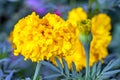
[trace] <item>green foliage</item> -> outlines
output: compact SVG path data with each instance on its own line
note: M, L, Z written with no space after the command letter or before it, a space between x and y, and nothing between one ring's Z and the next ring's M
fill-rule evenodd
M99 62L97 65L96 62L92 68L91 75L91 80L106 80L118 73L120 73L120 69L114 69L116 65L117 66L119 64L120 60L119 59L115 60L111 60L105 67L104 66L102 70L102 62ZM120 67L120 66L119 65L119 67Z
M50 79L55 78L63 80L73 80L77 78L78 78L78 76L74 62L72 64L72 70L71 71L69 70L67 62L63 59L62 60L62 64L61 64L59 59L57 58L55 59L58 66L57 67L51 63L50 62L42 61L41 60L41 64L46 65L44 66L49 66L47 67L54 71L56 72L56 73L43 77L43 79Z
M2 59L8 57L8 53L4 53L0 54L0 59Z
M65 60L63 59L62 58L62 63L60 63L60 61L57 57L56 59L57 67L51 63L46 61L41 61L42 65L48 66L48 68L54 71L55 71L55 73L41 78L45 79L49 79L47 80L51 79L70 80L85 80L85 74L80 71L78 72L76 71L76 67L73 61L72 64L72 68L70 71L67 64ZM91 67L90 74L90 80L106 80L110 79L110 77L114 76L118 73L120 73L120 69L114 69L120 67L120 65L118 64L120 61L118 58L117 60L113 60L109 62L106 66L103 67L102 62L96 63L92 66L94 67Z
M8 57L9 58L4 58L0 59L0 80L14 80L18 79L21 80L21 78L25 78L26 75L28 75L28 73L31 74L30 70L34 71L31 69L33 68L29 69L29 66L28 68L29 64L30 63L27 63L23 62L23 58L12 59ZM29 70L29 73L28 70L26 68L27 67ZM24 66L25 64L26 66Z
M10 59L4 58L6 59L1 59L0 62L0 80L4 79L2 80L6 79L4 80L11 80L13 76L14 73L18 71L14 69L10 69L8 64L9 60Z

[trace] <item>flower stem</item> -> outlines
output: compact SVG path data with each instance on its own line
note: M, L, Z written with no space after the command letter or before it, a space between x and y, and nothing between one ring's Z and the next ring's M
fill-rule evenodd
M88 5L88 11L91 11L92 7L92 4L93 0L89 0Z
M33 80L36 80L41 66L41 64L42 63L38 62L36 68L34 75Z
M91 42L92 36L90 32L89 34L82 35L82 37L80 37L80 40L82 42L83 45L85 50L85 54L86 54L86 75L85 75L85 80L90 80L90 67L89 67L89 60L90 60L90 42ZM80 36L81 36L81 35ZM84 38L84 39L83 39Z
M86 53L86 73L85 80L90 80L90 69L89 65L90 57L90 50L89 52L90 48L90 43L91 39L90 36L91 35L87 36L87 43L85 44L84 45Z
M90 49L88 47L90 46L86 45L85 52L86 50L86 73L85 80L89 80L90 72L89 61L90 57L88 49Z
M93 0L89 0L88 5L88 14L89 16L87 17L91 18L92 16L92 6Z

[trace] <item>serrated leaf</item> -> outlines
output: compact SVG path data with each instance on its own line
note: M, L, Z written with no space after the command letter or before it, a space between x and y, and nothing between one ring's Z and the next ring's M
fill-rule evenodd
M82 72L78 72L77 76L82 77Z
M112 80L118 80L116 79L109 79Z
M19 58L17 59L12 63L9 65L9 68L16 68L18 66L16 65L20 65L19 64L23 59L24 58Z
M112 70L114 71L109 71L104 73L101 77L104 79L108 78L117 73L120 72L120 70Z
M111 69L117 64L119 63L119 59L115 60L113 60L109 62L107 66L103 69L102 73L103 73Z
M68 66L66 61L62 58L62 62L64 67L65 73L67 76L68 78L70 73L69 72Z
M82 76L82 72L78 72L77 76L77 80L85 80L85 76Z
M102 66L102 62L100 61L97 66L97 76L100 74Z
M52 69L52 70L60 73L60 70L54 66L54 65L50 63L45 61L41 61L41 65L42 64L46 66L48 66L48 68Z
M76 64L75 66L74 62L72 62L72 77L75 77L77 75L76 68Z
M4 76L3 75L3 73L1 69L0 70L0 77Z
M95 63L92 68L91 77L93 80L95 79L96 73L97 64Z
M5 59L1 59L0 62L1 63L9 61L9 59L7 58L3 58Z
M25 80L32 80L29 78L25 78Z
M113 60L112 59L102 71L103 73L107 71L112 68L113 65L111 64L115 61Z
M44 79L49 79L59 77L63 75L60 74L52 74L54 75L49 75L44 77Z
M120 70L115 70L109 71L115 67L113 66L115 66L119 63L119 59L116 60L111 60L102 71L99 75L95 76L97 77L96 80L100 80L107 79L113 75L119 72L120 72Z
M63 75L63 71L62 64L60 62L60 60L56 57L55 59L59 69L60 69L60 70Z
M60 79L63 80L67 80L65 79Z
M9 74L5 79L6 80L11 80L13 75L15 71L16 70L12 70Z

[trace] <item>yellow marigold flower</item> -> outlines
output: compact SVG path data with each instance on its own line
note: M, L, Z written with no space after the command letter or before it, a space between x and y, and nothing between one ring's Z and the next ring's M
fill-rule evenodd
M40 19L38 15L37 15L33 12L32 14L27 16L27 17L20 19L18 23L15 25L14 29L11 34L10 37L11 42L15 45L14 50L14 55L16 56L20 54L24 56L25 58L25 60L30 59L34 62L37 62L41 60L45 59L49 60L54 57L63 57L67 56L72 55L75 51L74 45L76 45L76 41L78 38L78 30L68 22L65 21L58 16L57 15L48 13L47 15Z
M91 42L90 45L90 65L93 65L93 63L99 61L97 60L101 60L107 56L108 54L107 48L111 40L110 29L111 31L111 21L110 17L103 13L99 14L95 16L91 19L91 29L90 29L92 34L92 38L93 37ZM87 30L85 26L84 25L83 28L80 28L78 27L82 27L81 25L79 25L81 22L87 20L87 14L83 9L79 7L80 8L76 8L72 10L68 13L68 18L67 22L68 21L74 25L75 27L76 25L80 30L81 32L81 29L85 28L83 31L84 34L86 30L87 32L89 29ZM83 58L81 58L77 56L77 57L73 55L69 56L68 58L68 55L66 59L65 57L66 61L70 64L68 65L71 66L72 61L75 62L77 69L77 70L82 68L85 67L85 58L87 57L83 56L81 57ZM81 53L77 52L79 53L75 53L75 55L82 55L85 53ZM82 48L84 47L82 46L81 46ZM71 60L68 59L73 59Z

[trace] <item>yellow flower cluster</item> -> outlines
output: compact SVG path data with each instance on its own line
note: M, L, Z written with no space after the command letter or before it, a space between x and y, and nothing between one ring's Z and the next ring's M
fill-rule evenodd
M33 12L32 14L27 16L28 17L23 18L15 25L14 29L11 33L10 37L10 41L12 42L14 50L14 55L16 55L16 56L20 54L24 56L25 58L25 60L30 59L34 62L38 62L38 61L46 59L52 61L55 65L55 57L62 58L63 58L67 61L69 69L70 67L71 69L71 64L73 61L76 65L76 69L79 70L86 66L86 59L85 52L84 48L82 44L79 40L78 36L79 36L79 29L84 29L84 27L86 27L86 30L83 31L83 33L86 33L86 31L90 31L92 34L92 38L93 36L90 46L90 65L93 65L93 63L106 57L108 53L107 48L111 40L110 30L111 28L110 21L111 23L109 16L106 16L108 15L102 13L95 16L91 19L89 24L87 24L92 26L90 27L88 26L86 25L82 27L82 25L80 24L80 26L77 24L81 23L84 23L84 21L88 23L89 21L87 18L87 14L81 7L74 9L69 12L67 21L65 21L57 15L48 13L47 15L42 18L41 18ZM89 29L87 29L87 27L89 27Z
M108 54L107 48L111 40L110 30L111 28L111 23L110 25L111 19L106 14L102 13L99 14L95 16L91 19L91 26L92 40L90 44L90 65L93 65L93 63L99 61L97 60L101 60L107 56ZM87 20L87 14L81 7L77 7L79 8L76 8L70 11L68 15L68 21L72 23L75 26L79 27L78 23L80 23L84 20ZM74 55L68 56L66 57L68 58L65 58L68 63L69 63L69 67L73 60L75 63L77 68L78 69L76 70L81 69L81 67L85 67L86 66L85 63L85 58L87 57L83 56L85 54L83 53L78 52L74 57ZM84 47L82 46L81 46L82 48ZM84 66L80 66L81 65L82 65Z
M34 62L39 62L37 61L43 60L45 59L50 60L54 57L63 57L71 55L76 51L76 48L73 47L78 45L76 45L76 41L78 41L78 30L70 23L65 21L58 16L57 15L48 13L47 15L42 18L41 18L33 12L32 14L27 16L27 17L20 19L18 23L14 26L14 30L12 31L10 36L10 40L12 43L14 47L14 55L17 56L20 54L24 56L25 58L25 60L30 59Z

